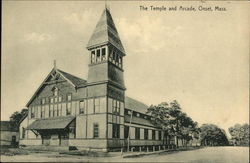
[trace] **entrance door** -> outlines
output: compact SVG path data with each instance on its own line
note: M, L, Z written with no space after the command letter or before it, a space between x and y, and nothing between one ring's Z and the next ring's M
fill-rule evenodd
M48 146L46 145L50 145L50 136L48 135L43 135L42 138L42 144Z
M61 135L60 134L58 135L59 141L59 146L61 146Z
M12 146L16 145L16 136L12 136L11 144Z

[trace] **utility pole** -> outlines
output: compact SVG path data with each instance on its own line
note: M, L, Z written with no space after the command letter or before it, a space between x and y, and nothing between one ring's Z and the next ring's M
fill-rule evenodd
M127 153L129 151L130 141L130 127L132 122L133 112L131 109L130 123L128 134L128 139L127 137L128 142L127 140L128 143L127 148Z

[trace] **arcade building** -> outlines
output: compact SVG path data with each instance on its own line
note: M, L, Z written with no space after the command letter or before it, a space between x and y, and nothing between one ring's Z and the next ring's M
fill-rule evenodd
M89 52L88 78L85 80L63 71L59 69L55 65L28 102L26 106L29 110L28 115L22 121L19 128L20 138L19 145L32 146L62 146L64 147L73 146L77 148L88 148L109 151L116 148L143 148L147 147L151 148L160 148L166 144L170 144L172 141L166 139L162 130L151 123L151 117L146 114L148 106L134 99L125 96L123 60L126 54L123 46L109 10L105 8L87 45Z

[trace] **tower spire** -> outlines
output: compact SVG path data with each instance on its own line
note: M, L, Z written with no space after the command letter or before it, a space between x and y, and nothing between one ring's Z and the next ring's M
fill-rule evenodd
M91 36L87 45L87 49L89 50L97 46L108 44L111 44L117 48L122 54L123 55L125 55L125 51L120 39L119 35L116 28L109 10L107 7L108 7L105 0L105 8Z

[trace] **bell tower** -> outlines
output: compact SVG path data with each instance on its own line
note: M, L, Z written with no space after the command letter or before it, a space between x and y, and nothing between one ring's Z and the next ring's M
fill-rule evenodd
M98 120L105 119L107 124L102 129L103 134L107 140L107 148L114 147L121 147L123 143L124 139L124 113L125 87L123 73L123 58L125 55L125 51L122 44L118 33L109 10L105 7L103 12L88 43L87 48L89 51L89 65L87 84L88 111L94 112L91 106L94 100L94 108L99 106L102 111L97 114L89 115L87 119L94 118L90 121L94 121L98 122ZM105 100L99 103L98 100L100 98Z
M116 28L109 10L105 7L103 12L88 43L87 48L90 52L90 58L88 76L88 83L91 84L109 83L123 90L125 90L123 75L123 58L125 55L125 51L122 44L118 33Z

